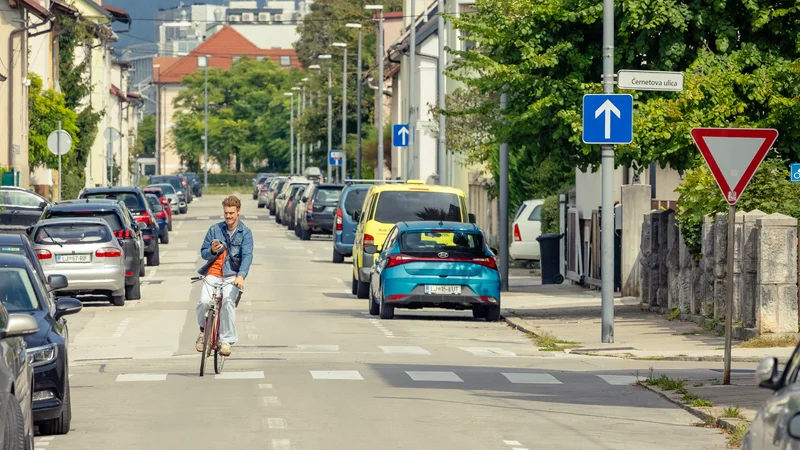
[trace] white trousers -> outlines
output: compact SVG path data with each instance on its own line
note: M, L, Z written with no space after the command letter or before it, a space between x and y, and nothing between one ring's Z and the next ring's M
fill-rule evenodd
M236 310L235 301L239 294L239 289L231 283L224 286L222 290L223 297L222 304L222 310L220 320L220 343L234 344L237 340L237 334L235 324L235 316ZM202 331L205 325L205 316L210 307L214 290L214 284L224 279L213 276L206 276L201 289L201 295L196 307L197 317L198 323ZM235 277L229 277L224 280L230 280Z

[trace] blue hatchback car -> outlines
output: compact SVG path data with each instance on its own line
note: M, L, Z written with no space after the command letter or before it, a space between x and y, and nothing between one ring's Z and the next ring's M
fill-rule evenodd
M351 256L355 238L355 234L358 222L354 217L356 213L361 211L365 199L370 186L365 184L351 184L344 187L340 196L335 219L333 237L333 263L343 263L346 256Z
M490 322L499 320L501 281L495 257L485 242L482 231L475 225L466 223L421 221L417 222L403 222L396 224L388 234L383 249L379 252L375 246L366 247L365 252L375 254L375 261L370 274L369 313L384 319L393 319L395 308L418 309L428 307L462 310L471 309L475 318L483 318Z

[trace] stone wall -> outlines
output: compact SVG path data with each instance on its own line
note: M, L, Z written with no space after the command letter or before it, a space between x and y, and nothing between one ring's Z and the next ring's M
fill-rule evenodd
M676 223L675 210L668 210L645 213L642 225L640 271L641 298L643 303L665 310L679 309L683 315L694 316L723 323L726 315L726 289L733 289L734 296L732 314L736 336L749 336L767 333L796 333L798 329L798 270L797 219L780 214L767 215L758 210L737 213L734 225L734 256L733 267L728 267L727 254L728 230L728 214L722 213L705 217L702 227L702 257L698 260L694 259L685 243ZM733 286L727 286L728 270L733 272Z

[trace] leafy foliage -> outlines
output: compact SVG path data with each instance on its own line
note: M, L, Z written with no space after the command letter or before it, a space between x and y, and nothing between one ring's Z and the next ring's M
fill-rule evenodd
M156 119L154 115L145 115L141 122L138 124L137 137L132 154L133 158L143 154L148 155L155 155L156 145Z
M36 73L30 73L28 78L32 81L29 90L29 146L28 153L30 169L41 166L53 169L58 168L58 157L49 151L47 144L47 138L51 132L58 129L58 122L61 121L62 129L69 133L73 141L73 149L78 140L78 130L76 124L78 116L75 112L67 108L64 96L52 90L43 90L42 80ZM70 166L75 155L71 151L62 157L62 164L65 168Z
M559 233L559 213L560 207L558 195L552 195L545 198L541 214L541 234L550 233Z
M704 163L687 171L684 181L677 190L680 194L677 209L677 221L685 242L696 260L701 257L701 238L703 217L710 214L728 211L728 206L709 169ZM737 202L737 210L747 212L757 209L768 214L778 212L800 219L800 186L789 181L789 171L784 161L777 159L766 159L755 173L752 180Z

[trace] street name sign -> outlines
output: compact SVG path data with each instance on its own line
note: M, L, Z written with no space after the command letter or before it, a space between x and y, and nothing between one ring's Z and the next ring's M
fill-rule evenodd
M341 150L331 150L329 154L329 162L331 166L340 166L342 165L343 153Z
M684 84L684 74L680 72L652 71L644 70L620 70L617 75L617 86L621 89L626 89L644 91L665 91L678 92L683 90Z
M407 147L409 140L409 129L407 124L393 124L393 147Z
M583 142L587 144L628 144L632 141L633 129L632 115L633 111L633 97L629 94L588 94L583 96Z
M746 188L755 172L778 137L778 131L774 129L736 128L693 128L691 132L691 136L701 153L713 175L726 201L734 206Z

